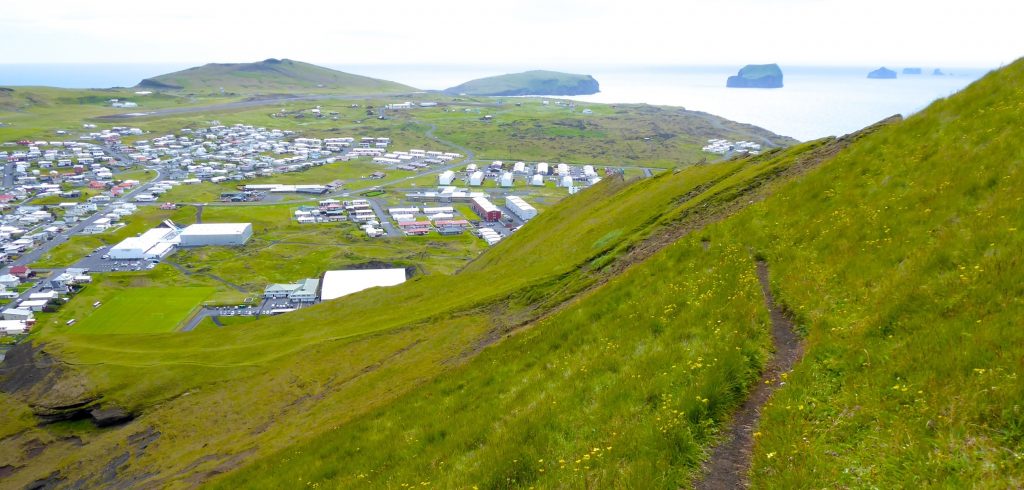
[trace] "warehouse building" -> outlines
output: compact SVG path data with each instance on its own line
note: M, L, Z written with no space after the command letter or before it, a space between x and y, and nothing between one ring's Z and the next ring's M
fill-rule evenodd
M110 249L108 253L111 259L120 260L160 259L170 254L175 248L177 241L177 231L172 228L152 228L139 236L126 238Z
M501 220L501 211L485 197L476 197L471 200L472 209L485 221L494 222Z
M233 246L244 245L252 235L252 223L204 223L190 225L183 230L179 236L181 247L190 247L214 245L219 246Z
M438 175L439 185L445 186L451 185L454 180L455 174L451 170L447 170Z
M510 212L524 221L531 219L537 215L537 210L520 197L516 196L508 196L506 199L506 206Z

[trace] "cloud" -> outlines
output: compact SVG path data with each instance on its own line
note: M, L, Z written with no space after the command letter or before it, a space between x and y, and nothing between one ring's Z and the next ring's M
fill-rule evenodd
M270 9L253 2L218 2L191 0L165 3L107 0L101 5L58 0L48 2L45 11L26 1L5 5L0 22L0 58L6 62L172 62L249 61L272 57L286 57L321 63L467 63L560 65L569 63L732 64L773 61L787 64L996 66L1024 54L1024 37L1017 35L1016 19L1024 17L1024 2L944 0L860 0L733 0L720 2L643 0L542 1L532 0L510 3L504 8L469 0L382 0L357 8L346 2L292 0Z

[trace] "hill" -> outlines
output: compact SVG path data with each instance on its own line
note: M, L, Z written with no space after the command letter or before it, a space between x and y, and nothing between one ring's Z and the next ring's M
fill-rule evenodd
M444 90L445 93L455 95L504 96L523 96L527 95L548 96L565 96L594 94L599 92L599 84L592 76L572 74L552 71L534 70L521 73L500 75L473 80Z
M742 68L736 76L732 76L727 79L727 87L734 88L779 88L783 87L783 74L780 67L776 64L766 64L764 65L747 65Z
M205 93L222 91L234 93L274 93L304 91L313 92L333 92L349 94L370 94L407 93L417 90L398 83L350 74L311 64L287 59L269 59L252 63L212 63L142 80L136 87L140 89L182 91Z
M1024 61L1017 61L902 122L896 117L849 136L818 140L752 157L679 169L636 181L613 178L561 202L452 276L423 276L391 289L374 289L289 314L225 328L184 334L89 336L62 329L42 330L14 351L0 373L0 410L11 415L0 422L0 465L9 486L25 485L262 488L294 487L677 488L701 481L702 464L732 432L733 415L758 385L776 387L751 438L752 467L741 475L759 488L960 487L1014 488L1024 479L1020 360L1024 355L1022 284L1024 157L1019 149L1024 130L1017 122L1024 103ZM795 323L805 353L792 371L762 376L776 349L771 326L781 317ZM95 409L132 413L134 421L105 429L83 423ZM39 417L73 419L38 427Z

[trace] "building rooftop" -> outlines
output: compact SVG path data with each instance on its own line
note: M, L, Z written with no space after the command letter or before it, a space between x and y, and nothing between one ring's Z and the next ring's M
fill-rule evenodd
M204 223L202 224L194 224L187 227L180 234L193 236L206 235L239 234L244 233L247 228L251 227L251 223Z
M325 272L321 293L321 300L330 300L377 286L390 286L404 283L406 278L405 269L400 268L384 269L340 270Z

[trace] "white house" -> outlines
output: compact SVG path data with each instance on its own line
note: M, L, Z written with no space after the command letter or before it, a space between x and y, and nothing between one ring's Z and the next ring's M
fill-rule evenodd
M32 311L28 309L20 308L9 308L2 311L3 319L6 320L15 320L28 321L34 319L34 315Z
M21 284L21 280L17 277L13 275L9 274L0 275L0 286L8 288L14 288Z

